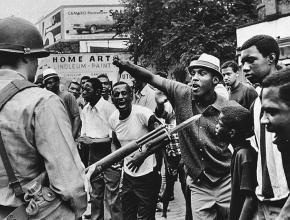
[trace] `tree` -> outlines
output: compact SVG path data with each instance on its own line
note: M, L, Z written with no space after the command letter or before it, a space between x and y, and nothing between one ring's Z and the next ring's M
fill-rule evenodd
M116 13L113 15L117 21L115 25L118 34L130 33L130 38L128 48L132 54L135 62L142 60L145 65L152 65L165 70L171 65L179 63L187 63L194 57L204 52L217 56L223 61L234 58L236 49L236 28L242 25L253 21L257 19L256 6L255 1L251 0L153 0L123 0L125 10L120 13Z

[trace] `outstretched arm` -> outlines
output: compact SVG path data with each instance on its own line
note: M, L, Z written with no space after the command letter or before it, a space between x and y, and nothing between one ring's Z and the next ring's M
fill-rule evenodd
M120 68L120 72L125 71L126 71L133 77L139 80L146 82L159 89L163 91L165 90L162 84L163 78L157 75L155 75L148 70L144 68L127 61L123 61L118 58L120 57L115 56L113 59L113 64Z

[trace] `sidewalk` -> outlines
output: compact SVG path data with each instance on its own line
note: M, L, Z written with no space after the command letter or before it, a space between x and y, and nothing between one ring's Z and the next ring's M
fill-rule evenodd
M167 207L171 210L168 212L167 213L167 219L165 220L184 220L185 218L185 202L183 194L181 188L180 182L176 181L178 182L175 182L174 191L174 200L169 203L169 207ZM161 216L162 216L162 212L156 212L156 220L163 220Z

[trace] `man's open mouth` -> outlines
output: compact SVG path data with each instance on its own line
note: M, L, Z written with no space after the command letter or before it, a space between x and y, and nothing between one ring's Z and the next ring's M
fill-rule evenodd
M201 87L197 84L193 84L191 85L192 89L192 90L196 91Z

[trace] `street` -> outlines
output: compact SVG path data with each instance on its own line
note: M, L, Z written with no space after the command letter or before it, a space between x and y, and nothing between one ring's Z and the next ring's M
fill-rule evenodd
M169 210L167 213L167 220L184 220L185 218L185 202L183 194L181 188L180 182L178 180L176 183L175 181L174 192L174 200L169 203ZM163 220L165 219L160 216L162 216L162 212L156 212L156 220Z

